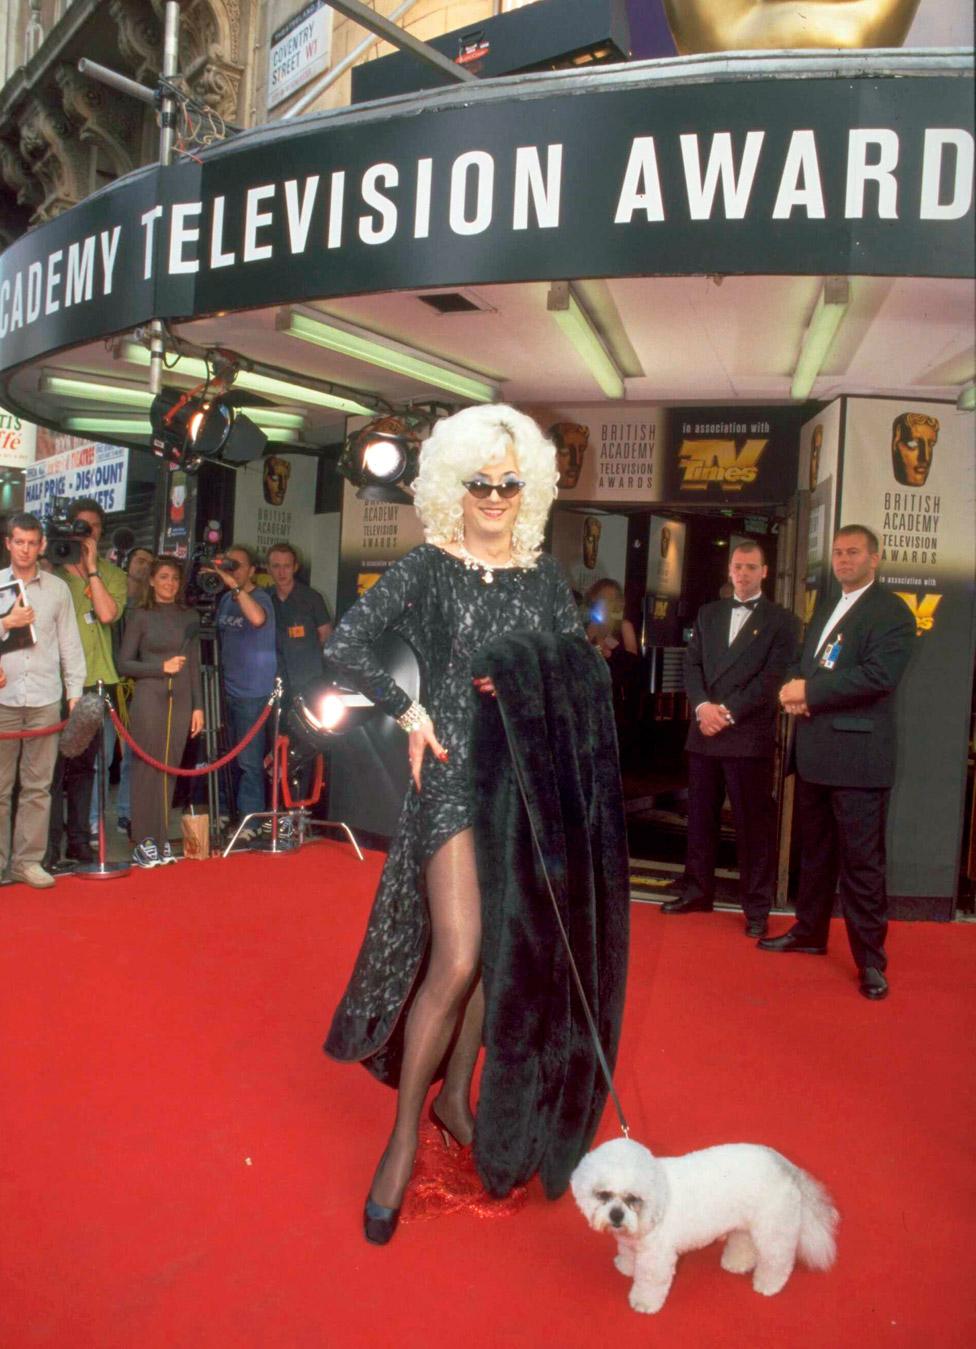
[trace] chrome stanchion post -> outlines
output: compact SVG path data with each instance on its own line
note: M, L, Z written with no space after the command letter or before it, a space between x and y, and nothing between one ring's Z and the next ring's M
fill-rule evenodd
M97 733L98 741L95 764L95 772L98 812L98 861L78 866L72 874L84 879L110 879L119 878L129 873L131 867L125 862L107 862L106 857L105 819L107 799L107 768L105 747L105 715L109 704L104 683L100 680L97 684L97 691L102 702L103 712Z
M279 828L278 813L280 788L279 783L278 758L281 718L281 702L283 691L283 685L281 679L277 676L275 686L276 700L275 704L272 758L272 787L271 816L272 830L270 852L275 853L279 852Z

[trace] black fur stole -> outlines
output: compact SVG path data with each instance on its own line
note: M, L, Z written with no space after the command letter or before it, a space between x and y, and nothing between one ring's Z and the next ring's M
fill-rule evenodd
M480 653L475 674L491 676L509 728L509 743L498 704L483 697L475 722L472 758L476 806L475 831L483 917L483 967L486 999L485 1060L477 1112L475 1163L489 1192L503 1195L538 1171L548 1197L559 1197L597 1129L607 1093L539 863L509 752L516 756L527 790L531 817L606 1057L613 1068L617 1051L627 966L629 882L627 845L609 675L604 659L580 637L524 632L500 638Z

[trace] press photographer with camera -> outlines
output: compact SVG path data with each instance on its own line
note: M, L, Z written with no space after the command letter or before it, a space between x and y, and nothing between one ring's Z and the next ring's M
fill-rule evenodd
M11 565L0 572L0 591L21 590L0 621L0 652L6 681L0 689L0 732L39 730L59 723L63 696L71 711L81 694L85 675L85 658L66 583L38 566L45 539L40 521L30 513L17 513L9 519L6 541ZM43 889L54 885L54 879L41 864L48 839L52 776L57 755L58 736L54 734L23 739L0 740L0 875L10 861L10 879ZM19 775L20 791L12 842L10 836L10 808L14 784Z
M55 575L68 585L86 662L85 691L93 690L101 680L114 702L118 678L113 655L112 629L124 612L128 593L126 575L117 565L99 556L98 547L104 528L104 509L94 498L79 498L71 501L63 512L56 510L47 527L47 554L56 567ZM67 842L66 857L77 862L90 862L95 859L90 843L90 818L98 740L96 735L86 750L75 758L59 756L52 787L51 829L48 856L51 867L59 868L66 813Z
M216 608L215 623L219 641L227 717L231 740L237 744L258 718L273 688L277 670L274 612L270 596L254 584L255 560L248 548L235 544L223 555L201 565L200 571L218 576L226 589ZM238 817L265 810L264 736L258 734L233 761L232 770ZM246 834L251 837L256 830L249 828Z

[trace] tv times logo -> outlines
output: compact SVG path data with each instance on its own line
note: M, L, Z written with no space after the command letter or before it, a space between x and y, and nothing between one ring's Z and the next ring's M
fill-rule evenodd
M930 593L919 594L914 592L894 591L906 603L911 611L916 624L916 636L920 636L932 630L935 623L935 614L943 595Z
M736 437L710 439L684 439L678 449L678 464L683 473L681 491L706 491L710 483L718 483L724 493L740 492L744 485L754 483L758 476L760 459L768 444L768 439L746 438L738 448Z

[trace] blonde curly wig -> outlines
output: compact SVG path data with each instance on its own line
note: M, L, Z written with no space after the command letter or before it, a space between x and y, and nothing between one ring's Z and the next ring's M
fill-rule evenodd
M443 545L455 539L462 517L463 484L485 466L500 462L512 446L524 487L512 539L512 559L518 566L533 567L540 552L549 511L556 494L557 473L555 448L531 418L506 404L472 406L438 422L422 447L418 475L414 484L414 502L428 542Z

